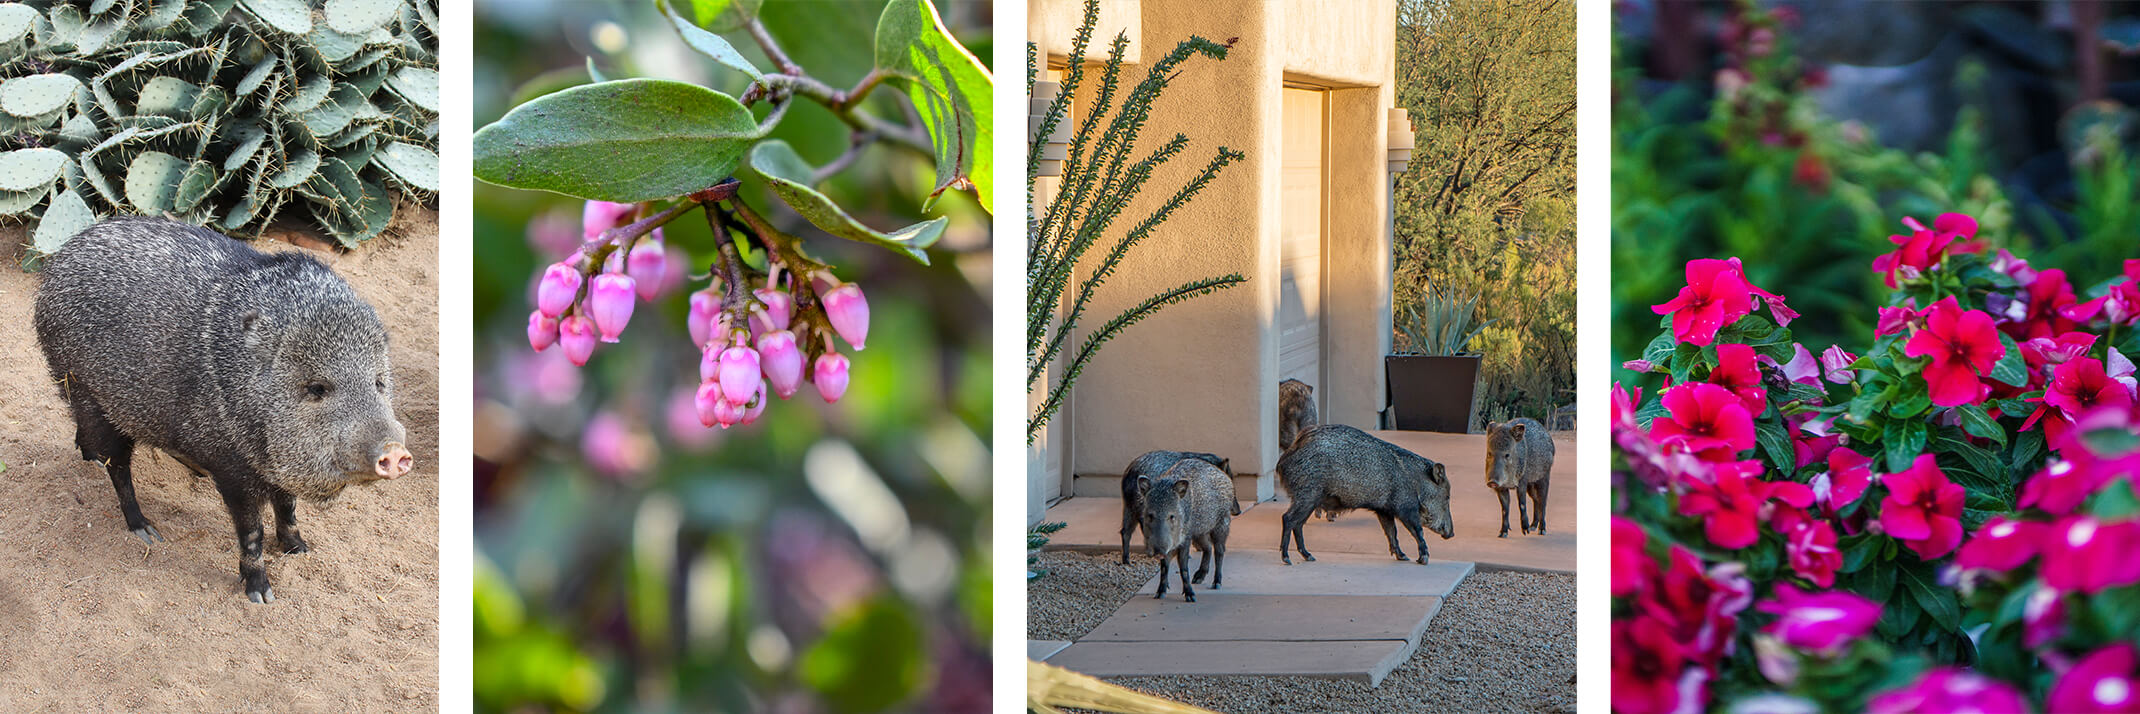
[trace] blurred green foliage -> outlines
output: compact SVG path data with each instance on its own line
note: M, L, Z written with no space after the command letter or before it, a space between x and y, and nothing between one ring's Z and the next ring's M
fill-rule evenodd
M1428 284L1455 288L1478 296L1478 318L1491 322L1469 343L1482 356L1478 421L1526 416L1549 422L1555 407L1573 403L1575 327L1575 41L1573 4L1549 0L1485 3L1456 0L1402 0L1398 3L1397 104L1406 109L1416 137L1413 155L1394 192L1394 277L1391 300L1398 311L1421 302ZM1400 348L1407 342L1402 333L1392 336Z
M585 368L573 368L554 350L532 354L524 336L532 282L541 268L578 244L580 202L559 196L474 183L476 394L476 703L478 711L982 711L989 701L990 570L988 537L991 386L988 219L968 191L948 191L924 212L936 169L926 157L879 146L819 188L869 226L895 226L942 214L951 222L926 267L896 253L823 235L755 185L743 187L752 206L871 296L870 348L852 354L851 385L838 404L825 405L810 392L769 408L756 424L710 431L673 401L697 385L699 354L685 333L685 292L703 286L714 246L704 221L695 216L666 226L672 271L698 275L638 308L620 345L604 345ZM557 2L477 3L475 127L490 123L520 101L600 76L674 78L738 95L749 80L688 50L651 2ZM872 36L883 2L767 2L760 7L762 24L794 61L828 82L852 84L872 67ZM851 131L827 110L798 101L773 134L816 165L846 152ZM987 2L937 2L946 25L978 58L990 57ZM867 101L878 116L907 117L904 96L877 91ZM724 34L751 62L771 66L745 31Z

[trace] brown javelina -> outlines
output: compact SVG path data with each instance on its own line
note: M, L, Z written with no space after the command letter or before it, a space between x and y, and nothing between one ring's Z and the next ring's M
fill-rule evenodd
M1392 553L1398 560L1406 560L1393 523L1401 522L1414 536L1419 548L1418 563L1429 562L1421 524L1446 539L1454 536L1449 510L1449 487L1444 466L1347 425L1322 425L1308 432L1278 461L1277 472L1291 502L1281 521L1281 560L1289 565L1288 536L1307 562L1315 559L1305 548L1302 528L1314 510L1368 509L1378 515Z
M1554 448L1547 430L1539 422L1526 418L1518 418L1505 423L1489 423L1486 427L1488 437L1485 464L1485 483L1495 491L1500 500L1502 521L1499 537L1505 538L1509 531L1509 492L1515 491L1521 532L1527 534L1535 530L1541 535L1545 533L1544 515Z
M103 464L115 489L126 527L147 544L164 539L136 502L130 465L136 442L162 450L198 474L212 479L231 515L240 549L239 572L248 599L265 604L275 599L263 562L262 503L273 506L277 544L286 554L307 552L294 516L297 497L324 503L352 483L400 477L413 467L403 427L393 416L387 333L371 307L325 265L302 253L264 253L215 232L166 220L116 217L83 230L46 261L35 303L35 328L46 362L77 424L76 442L83 459Z
M1316 404L1313 397L1314 388L1296 379L1286 379L1279 386L1279 446L1282 453L1291 449L1301 434L1316 426L1318 421Z
M1213 576L1212 588L1217 589L1221 586L1224 552L1232 515L1238 511L1231 479L1217 467L1198 459L1177 460L1160 478L1140 477L1136 484L1140 495L1140 520L1148 546L1160 559L1161 570L1155 598L1163 598L1167 588L1168 558L1173 558L1180 572L1181 586L1185 602L1195 602L1191 584L1201 582L1208 569ZM1203 553L1193 578L1188 571L1188 553L1192 546Z
M1200 460L1213 465L1230 477L1232 473L1229 460L1210 453L1154 450L1139 456L1125 469L1121 484L1122 490L1123 518L1120 531L1122 546L1121 564L1129 563L1130 538L1139 526L1140 498L1137 481L1141 477L1157 477L1163 474L1176 463L1184 459ZM1237 502L1231 510L1231 515L1239 515L1240 511Z

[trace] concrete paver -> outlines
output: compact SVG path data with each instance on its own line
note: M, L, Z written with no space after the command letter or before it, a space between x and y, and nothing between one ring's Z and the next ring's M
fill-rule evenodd
M1237 641L1082 642L1078 642L1049 659L1048 663L1093 676L1194 675L1298 676L1364 681L1375 686L1414 651L1402 640L1296 642L1243 640Z
M1427 565L1395 561L1392 557L1337 552L1318 554L1315 562L1304 562L1296 552L1292 566L1282 564L1273 550L1242 549L1229 551L1224 562L1225 583L1221 593L1248 595L1447 596L1475 567L1469 562L1431 561ZM1153 575L1138 592L1148 599L1157 588L1156 564ZM1170 571L1169 597L1178 597L1180 579ZM1196 589L1201 599L1206 589L1200 586Z
M1067 641L1053 640L1028 640L1028 659L1045 662L1051 657L1068 647L1071 643Z

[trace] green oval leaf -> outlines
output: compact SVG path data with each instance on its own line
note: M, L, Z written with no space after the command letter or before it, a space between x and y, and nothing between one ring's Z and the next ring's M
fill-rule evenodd
M629 79L570 88L549 94L514 108L498 121L477 131L472 140L476 178L500 186L551 191L585 199L630 203L673 197L706 188L735 172L750 146L764 135L750 112L730 96L694 85L666 80Z
M935 148L938 183L931 195L931 202L947 188L972 188L983 209L993 213L992 113L993 81L989 70L946 31L930 0L891 0L881 13L875 39L876 68L894 74L917 110Z
M662 12L671 22L687 45L719 63L749 75L755 80L761 76L760 71L728 42L720 36L707 31L680 15L671 4L664 0L658 3Z
M688 14L686 19L707 30L717 33L728 32L743 28L750 20L756 17L764 0L675 0L679 15Z
M929 261L924 249L935 243L941 236L948 218L940 217L887 233L879 232L858 222L812 186L815 172L784 141L770 140L757 145L751 152L751 168L764 178L779 197L812 224L832 235L860 242L872 243L903 252L926 266Z

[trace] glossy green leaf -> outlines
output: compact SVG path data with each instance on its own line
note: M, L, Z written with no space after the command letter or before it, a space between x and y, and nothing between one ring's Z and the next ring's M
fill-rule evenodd
M687 20L698 26L715 33L723 33L741 29L752 19L756 17L764 0L674 0L679 15L684 15Z
M545 95L513 109L498 121L473 135L474 173L479 180L508 187L551 191L580 198L630 203L673 197L707 188L734 173L749 149L763 134L750 112L730 96L694 85L666 80L629 79L571 88Z
M891 0L880 16L875 39L875 59L878 70L894 73L926 126L936 153L937 183L931 201L947 188L973 188L983 209L992 213L993 179L992 147L993 137L993 79L987 68L946 31L933 5L927 0Z
M1990 439L2003 446L2007 443L2005 431L1988 413L1982 405L1974 404L1965 404L1956 408L1963 429L1969 434L1977 437Z
M1994 366L1988 376L1992 379L2008 385L2021 386L2028 384L2028 374L2024 357L2011 337L2000 333L1999 338L2005 350L2005 355Z
M725 39L702 28L677 12L672 5L664 0L658 3L662 12L671 22L687 45L723 65L744 73L755 79L761 76L760 71Z
M935 243L941 236L948 219L940 217L887 233L877 231L858 222L827 197L813 188L815 171L782 140L769 140L751 150L750 167L764 178L777 195L812 224L832 235L856 241L875 244L902 251L925 266L929 261L924 249Z

